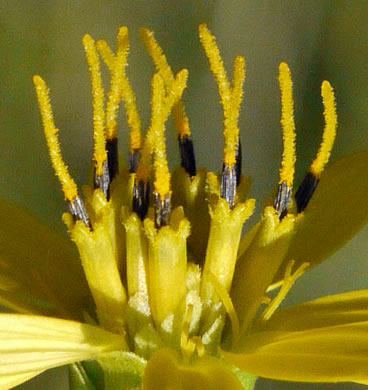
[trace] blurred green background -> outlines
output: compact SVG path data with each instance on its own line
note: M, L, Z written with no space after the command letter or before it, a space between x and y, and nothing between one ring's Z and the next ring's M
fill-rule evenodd
M257 197L259 211L263 201L277 182L281 146L279 93L277 79L278 63L283 60L289 63L293 76L297 131L297 182L301 179L319 145L323 124L320 88L322 80L328 79L335 88L340 125L332 160L348 153L368 148L368 27L368 2L364 0L347 1L331 0L253 0L185 0L179 1L125 0L0 0L0 196L24 208L61 232L65 230L60 220L65 205L49 162L31 78L36 72L46 80L50 88L56 123L59 128L64 157L75 180L80 184L88 182L92 147L91 124L91 99L88 73L81 42L82 35L88 31L95 39L104 38L113 46L118 27L125 24L129 27L131 46L128 71L146 127L149 117L150 80L153 67L139 40L138 27L145 26L153 29L175 72L184 67L189 68L190 76L184 99L189 114L198 163L217 170L221 167L222 129L222 113L218 101L217 88L210 73L197 36L197 25L205 21L217 38L226 67L230 72L233 57L238 54L245 55L247 63L247 76L240 124L244 155L243 167L246 174L253 177L252 195ZM368 228L365 228L329 262L318 267L298 282L287 301L298 302L332 292L367 287ZM67 382L65 369L51 370L43 376L19 387L23 389L64 389ZM297 389L361 389L359 385L323 385L291 384L260 380L256 390ZM175 134L169 122L168 139L172 166L178 162ZM127 142L125 119L122 115L119 137L122 150L125 155Z

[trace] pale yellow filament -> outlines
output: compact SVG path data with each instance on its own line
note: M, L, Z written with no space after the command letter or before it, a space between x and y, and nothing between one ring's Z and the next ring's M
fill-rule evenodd
M281 123L283 138L283 151L280 174L279 184L286 182L287 187L291 188L293 183L296 156L295 149L295 128L293 108L292 83L290 72L288 65L283 61L279 66L279 78L278 76L281 94Z
M58 130L55 126L50 102L48 89L43 79L36 74L33 78L34 85L36 90L44 131L47 142L50 157L52 165L61 185L65 199L71 202L74 198L78 196L77 187L70 175L67 167L62 158L57 134Z
M270 301L258 320L263 321L268 321L279 306L282 302L296 281L300 276L304 274L305 270L310 266L310 263L304 263L300 266L298 268L293 274L292 269L296 261L292 260L287 264L284 276L283 282L280 289L275 297Z
M315 159L311 165L310 170L318 179L329 159L335 138L336 134L337 122L337 118L334 93L332 87L328 81L323 81L321 88L321 95L323 100L324 108L325 128L324 126L323 138L319 150Z
M89 67L91 77L92 91L93 122L94 148L94 161L97 175L101 176L103 172L103 165L107 158L107 153L105 147L105 122L104 99L104 93L100 69L99 60L94 40L86 33L82 40L85 49L87 62Z
M215 290L223 304L225 309L229 316L232 328L233 338L232 342L234 347L238 345L240 334L240 327L239 320L232 301L230 296L228 292L224 286L218 280L214 274L210 272L209 275L210 280Z

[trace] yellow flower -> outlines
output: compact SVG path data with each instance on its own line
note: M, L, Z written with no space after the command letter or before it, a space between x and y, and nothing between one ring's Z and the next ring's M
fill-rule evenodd
M322 84L325 124L321 146L304 179L292 199L295 156L295 129L293 117L292 83L289 68L285 63L280 63L281 121L284 148L277 190L271 200L267 200L260 221L241 238L242 226L254 211L255 199L245 199L250 181L241 175L241 148L238 120L245 76L245 61L240 55L234 59L232 81L228 80L215 39L205 25L200 25L199 35L217 84L224 115L224 152L222 173L218 175L197 167L188 119L181 97L187 81L187 71L183 70L174 75L151 31L142 28L142 38L158 72L152 78L151 121L144 139L135 97L126 73L126 61L129 49L127 28L123 27L118 32L116 53L103 41L96 42L87 34L83 39L92 85L94 153L94 186L84 188L84 202L62 159L46 84L38 75L34 79L43 125L52 163L69 208L63 219L79 252L80 261L72 245L15 208L1 203L0 303L21 314L0 314L0 390L12 387L52 367L71 364L71 388L100 388L86 360L95 359L104 374L104 389L253 389L257 377L297 381L322 382L350 381L368 384L368 290L333 295L283 309L277 309L296 279L336 250L368 220L368 153L361 153L348 157L325 170L333 144L337 123L333 90L326 80ZM165 151L165 123L172 112L176 126L182 166L170 174ZM117 117L120 100L124 103L130 134L129 167L118 163ZM101 77L100 56L111 72L110 87L106 102Z

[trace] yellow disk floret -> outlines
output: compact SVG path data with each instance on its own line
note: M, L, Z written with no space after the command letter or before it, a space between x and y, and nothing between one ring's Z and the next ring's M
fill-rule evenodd
M103 165L107 158L107 153L105 147L105 137L104 133L105 129L104 94L98 56L94 41L87 33L82 40L85 49L87 62L89 67L91 77L92 91L93 122L94 146L94 159L96 171L96 175L101 176L103 172Z
M117 134L117 125L116 120L121 97L122 81L124 76L127 56L129 48L128 37L128 28L124 26L119 29L117 38L118 44L116 57L113 64L111 74L110 89L106 106L106 131L105 133L106 139L110 140L116 138Z
M334 92L332 87L328 81L323 81L321 88L321 95L323 100L324 108L325 127L324 129L322 142L318 152L315 160L311 164L310 170L318 179L329 159L330 155L336 135L337 121L337 116L336 112Z
M286 63L282 62L279 66L279 79L278 77L281 93L281 124L283 136L283 151L280 174L279 184L286 182L287 187L291 188L293 183L296 156L295 149L295 128L293 108L292 86L292 82L289 68Z
M130 129L130 143L129 148L130 152L141 148L142 139L141 132L141 122L138 110L136 103L136 97L128 79L125 72L125 67L124 72L121 81L121 98L124 103L127 117L128 125ZM108 45L105 40L98 40L96 45L104 62L111 72L113 72L116 59L114 54ZM119 45L119 37L118 39L118 47ZM128 38L127 34L125 38Z
M154 63L157 71L163 79L165 84L166 89L170 89L171 85L174 81L174 75L161 48L155 39L153 32L145 28L140 29L142 39L149 54L151 56ZM180 99L173 108L173 113L175 125L179 136L190 136L189 120L185 111L185 106Z
M50 102L48 89L43 79L39 76L35 75L33 79L36 91L45 135L53 168L60 182L65 199L70 202L78 196L77 187L70 175L67 167L62 158L57 134L58 130L55 126Z

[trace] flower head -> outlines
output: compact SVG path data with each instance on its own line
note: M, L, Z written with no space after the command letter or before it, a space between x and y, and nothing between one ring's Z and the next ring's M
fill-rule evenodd
M82 38L91 77L93 116L93 187L85 186L82 197L62 157L46 84L40 76L33 77L51 161L69 208L63 219L78 250L80 262L68 244L9 206L1 205L4 216L12 214L9 231L19 239L43 229L38 242L26 243L19 249L10 239L3 250L9 260L0 263L0 301L20 314L0 314L0 389L16 385L52 367L71 363L71 384L93 389L96 384L88 375L88 359L96 359L104 376L104 388L185 389L253 389L257 376L294 381L350 381L368 383L367 371L368 295L366 290L330 296L285 309L277 308L297 278L348 240L368 220L367 184L362 178L367 172L368 154L362 153L346 158L324 171L333 146L337 123L334 94L330 82L324 81L321 88L325 122L321 145L312 164L294 195L295 135L291 73L286 63L281 63L279 69L283 150L277 189L264 208L260 221L241 238L243 225L255 210L255 200L246 198L250 180L241 174L242 154L238 122L245 76L245 60L239 56L234 60L231 82L227 75L214 37L205 25L199 25L199 36L217 84L224 117L224 147L222 172L218 175L197 166L189 123L182 97L188 75L185 69L174 75L151 31L142 28L141 37L157 69L151 84L151 121L144 137L134 93L126 72L129 44L126 26L119 29L115 54L104 40L95 42L88 34ZM166 156L165 123L172 113L176 127L182 167L170 173ZM125 108L130 134L128 166L118 161L117 116L121 100ZM101 76L100 57L110 71L110 87L106 100ZM28 249L36 259L30 264L23 264L14 248L22 255ZM272 290L277 290L272 299L267 294Z

